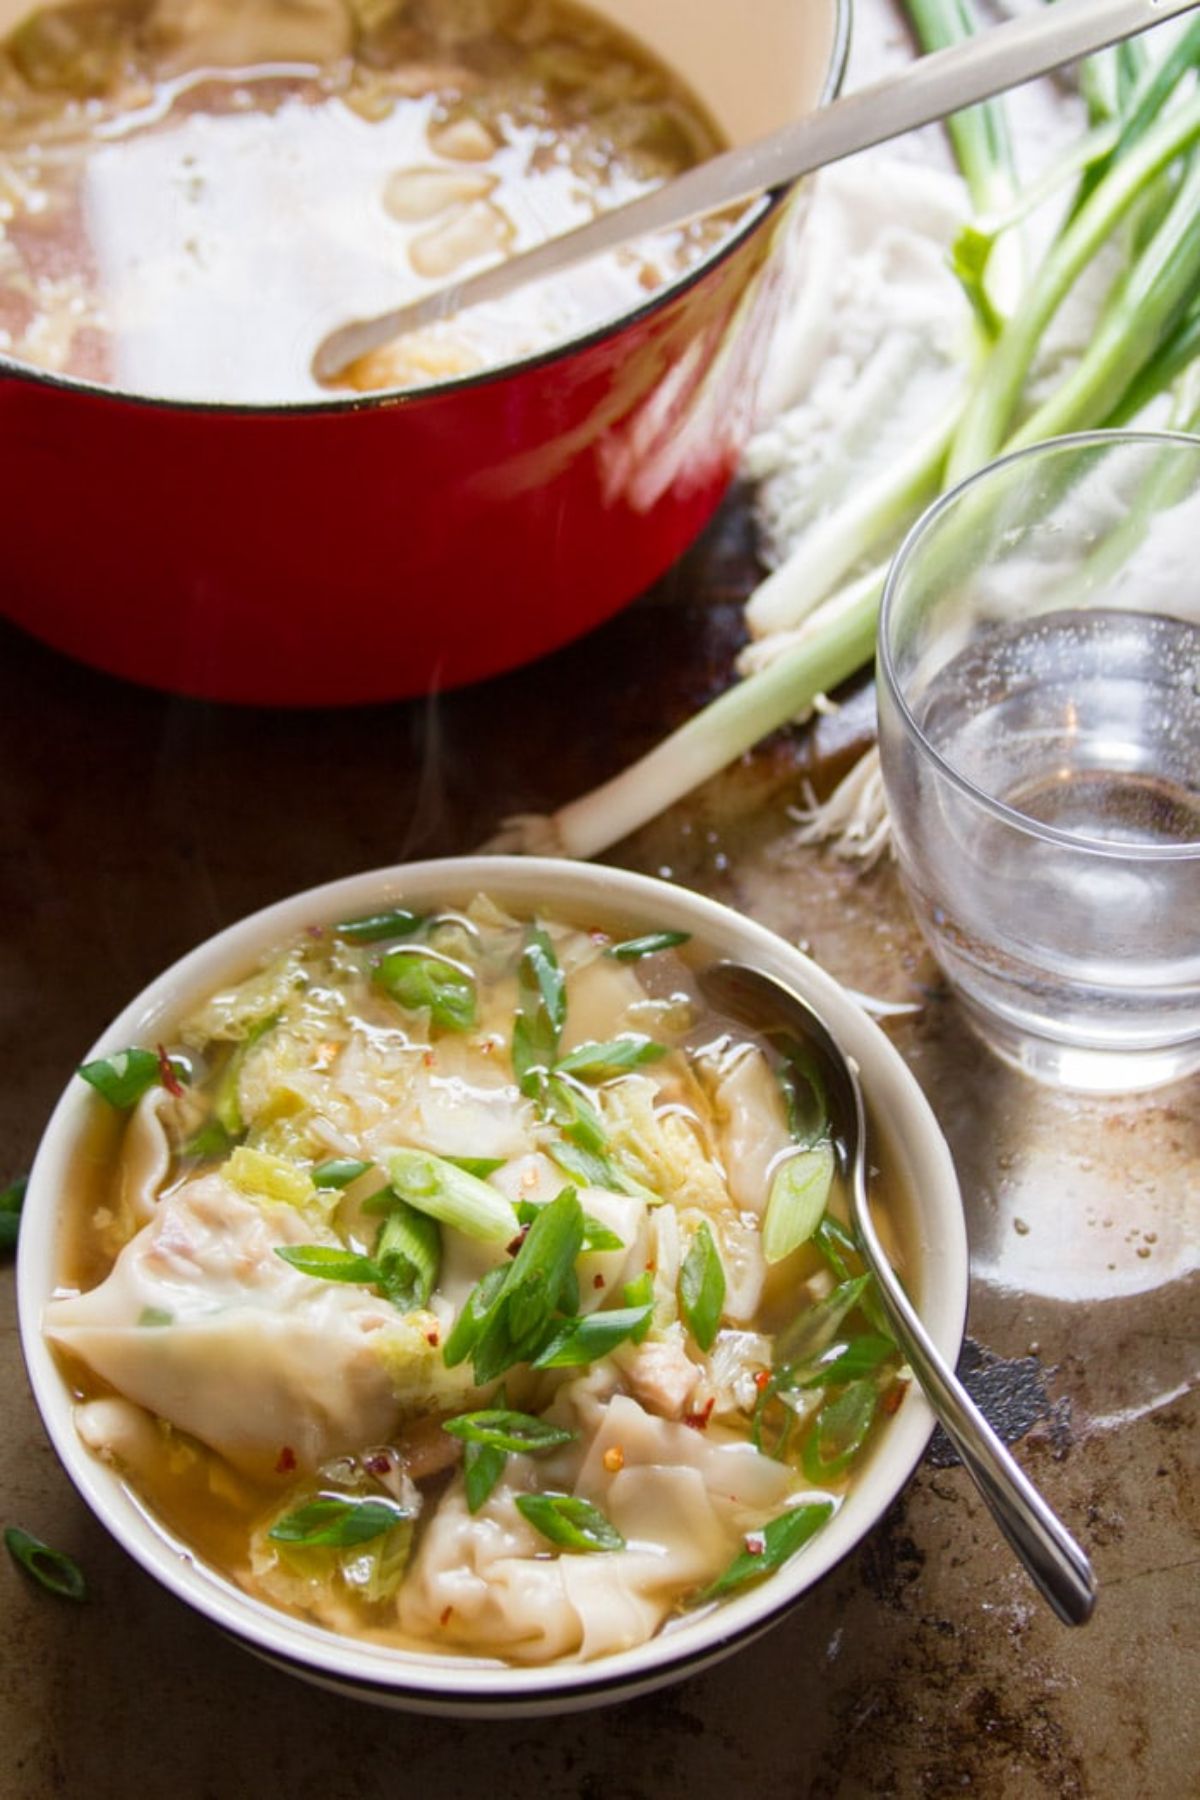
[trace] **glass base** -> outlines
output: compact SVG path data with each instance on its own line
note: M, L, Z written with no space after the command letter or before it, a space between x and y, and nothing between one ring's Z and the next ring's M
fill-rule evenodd
M981 1007L958 990L956 996L973 1031L1003 1060L1040 1083L1075 1091L1099 1094L1131 1094L1169 1085L1200 1070L1200 1041L1194 1038L1164 1046L1127 1048L1087 1046L1035 1034Z

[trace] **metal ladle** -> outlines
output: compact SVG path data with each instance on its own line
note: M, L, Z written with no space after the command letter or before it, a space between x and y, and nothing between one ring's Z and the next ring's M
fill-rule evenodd
M1195 8L1200 0L1058 0L1055 4L918 59L896 73L757 140L713 157L643 196L607 211L592 221L378 316L347 323L323 337L311 364L318 381L334 381L358 358L401 336L455 314L464 307L502 298L532 280L545 278L650 232L677 227L702 214L778 190L804 174L917 128Z
M1005 1537L1058 1617L1067 1624L1080 1625L1089 1619L1096 1600L1096 1583L1089 1559L1015 1461L936 1348L888 1261L871 1218L866 1185L867 1121L858 1070L811 1005L786 984L756 969L725 961L705 968L698 979L708 1002L731 1018L767 1031L784 1027L817 1052L827 1076L831 1113L843 1136L851 1221L895 1337L928 1400Z

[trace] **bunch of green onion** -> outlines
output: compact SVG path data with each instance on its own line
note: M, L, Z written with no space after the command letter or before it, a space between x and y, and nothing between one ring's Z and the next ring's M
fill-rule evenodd
M1080 90L1087 109L1087 130L1054 167L1024 191L1017 186L1004 104L994 100L950 120L950 139L976 215L952 249L952 267L973 305L974 343L956 403L884 476L848 498L806 543L794 577L771 576L747 605L747 620L760 641L752 672L623 772L545 821L516 820L492 847L537 847L580 858L596 855L649 821L850 677L872 659L888 549L930 500L1000 454L1067 432L1127 425L1161 395L1170 395L1169 424L1177 430L1200 431L1200 426L1200 214L1200 20L1154 53L1138 38L1081 65ZM1090 343L1077 365L1035 409L1024 398L1041 339L1081 275L1116 242L1122 254ZM976 28L971 0L903 0L910 22L925 52L958 41ZM1019 270L1021 225L1048 201L1062 207L1061 222L1039 266L1025 278ZM882 560L849 581L847 574L875 557Z

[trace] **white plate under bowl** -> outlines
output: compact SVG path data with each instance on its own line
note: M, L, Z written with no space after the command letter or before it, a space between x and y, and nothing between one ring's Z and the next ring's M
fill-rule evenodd
M86 1503L122 1546L167 1588L251 1651L302 1678L349 1695L409 1710L473 1717L546 1715L609 1703L666 1685L719 1660L781 1618L870 1531L911 1476L935 1422L915 1388L884 1430L839 1512L797 1557L766 1581L691 1622L682 1622L635 1649L596 1660L529 1668L396 1650L346 1639L255 1601L151 1521L117 1474L88 1451L74 1430L72 1394L40 1331L44 1306L54 1287L59 1257L60 1211L94 1095L73 1078L50 1120L31 1175L19 1238L18 1297L22 1343L37 1403L58 1455ZM118 1017L87 1054L102 1057L132 1043L153 1043L202 998L252 970L261 957L305 929L398 904L462 903L481 890L517 912L541 909L582 923L685 930L716 956L746 960L786 980L813 1001L861 1070L872 1118L910 1208L906 1244L915 1274L915 1297L934 1342L952 1365L961 1346L967 1302L968 1258L960 1196L949 1150L916 1081L880 1030L828 975L779 937L715 902L658 880L602 866L549 859L478 857L432 861L370 872L307 891L259 912L207 941L152 982Z

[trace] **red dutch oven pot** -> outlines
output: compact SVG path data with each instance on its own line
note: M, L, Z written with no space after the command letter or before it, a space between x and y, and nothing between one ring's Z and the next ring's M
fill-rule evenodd
M678 556L716 508L751 427L756 381L783 289L782 260L769 254L787 213L777 197L763 204L703 265L631 314L543 355L475 377L407 393L275 406L165 402L48 376L0 356L0 491L4 496L2 603L9 618L46 642L106 671L174 692L223 701L293 706L377 701L460 685L530 660L593 627L642 591ZM791 112L835 91L845 56L846 18L841 0L771 0L771 8L803 33ZM743 137L772 127L780 116L756 117L742 95ZM729 109L692 78L719 121ZM727 22L732 0L707 0Z

